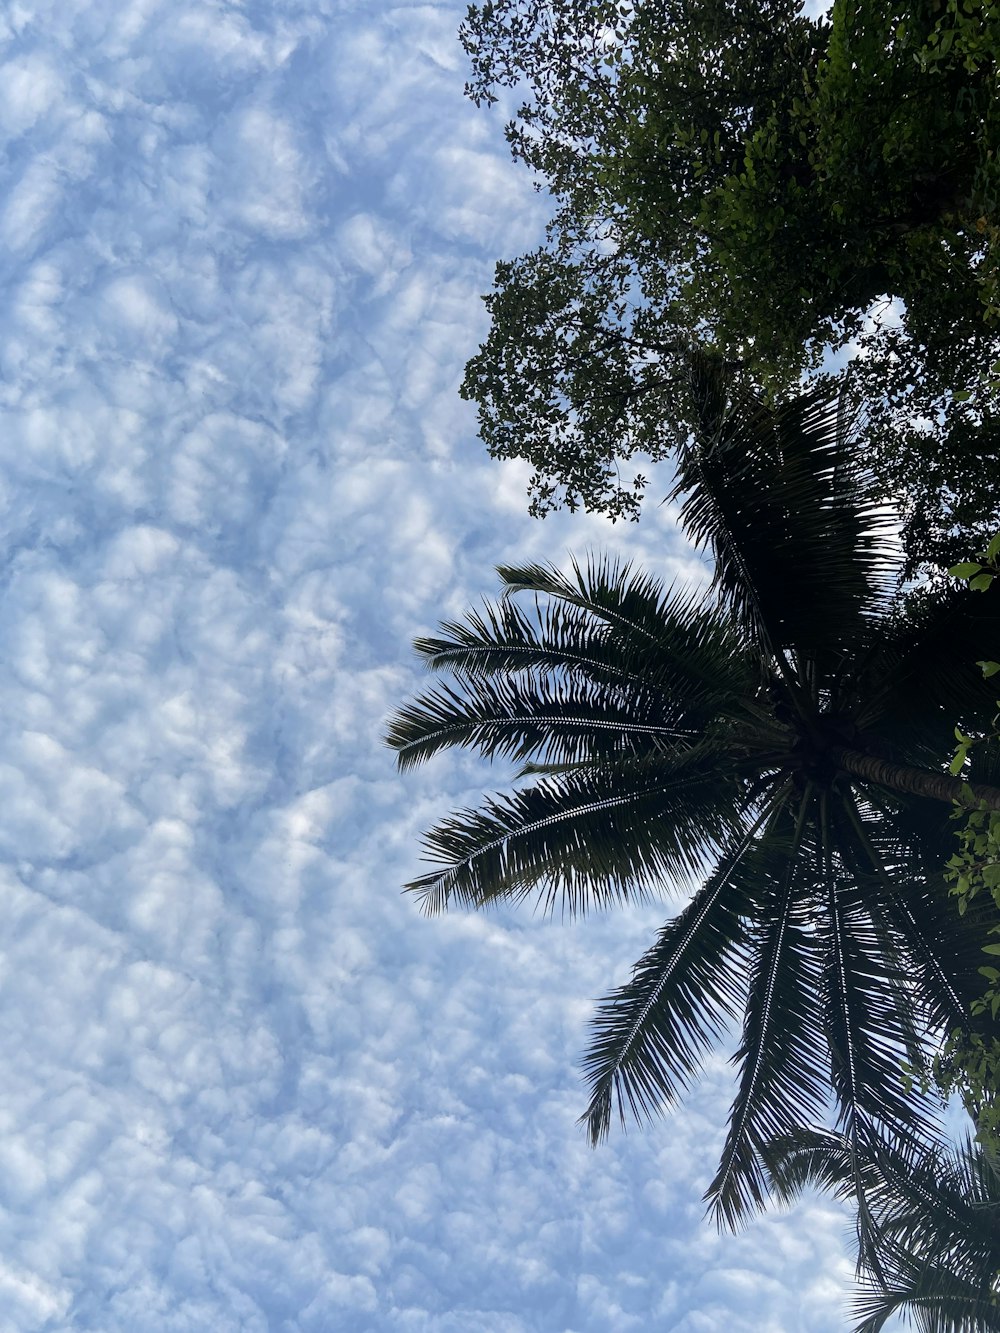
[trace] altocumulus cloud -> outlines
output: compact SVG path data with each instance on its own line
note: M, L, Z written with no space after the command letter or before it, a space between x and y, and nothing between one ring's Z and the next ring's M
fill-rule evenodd
M414 871L419 828L492 781L460 755L400 784L378 742L386 711L416 683L407 642L490 588L494 563L613 543L669 575L704 576L659 509L628 534L586 518L531 524L524 515L523 472L484 460L455 388L479 335L492 258L536 244L542 203L507 161L499 123L463 103L458 3L416 5L320 0L26 0L0 15L0 284L0 575L0 891L3 914L0 1133L0 1329L33 1330L413 1330L420 1333L838 1330L844 1218L824 1202L720 1240L699 1219L730 1088L721 1057L682 1114L591 1154L574 1123L583 1103L573 1064L583 1042L589 999L620 980L654 927L656 912L567 925L526 918L422 920L396 887Z

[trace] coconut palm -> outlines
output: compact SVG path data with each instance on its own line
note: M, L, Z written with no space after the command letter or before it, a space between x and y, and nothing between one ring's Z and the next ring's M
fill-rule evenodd
M537 900L578 913L699 884L684 909L666 924L627 982L599 1005L585 1064L592 1095L584 1118L595 1143L608 1133L615 1111L645 1119L672 1102L696 1076L706 1053L742 1013L738 1084L722 1160L708 1193L720 1221L730 1224L768 1198L764 1145L799 1126L824 1119L832 1095L838 1128L858 1149L887 1137L915 1146L934 1136L935 1106L902 1084L900 1064L924 1060L938 1031L961 1028L978 987L979 937L947 904L940 882L951 802L968 788L940 768L955 726L994 702L972 658L1000 655L996 595L964 592L895 600L886 517L868 501L854 431L836 400L811 392L778 409L731 395L709 365L699 364L692 379L703 431L677 463L686 532L715 555L712 592L673 589L613 561L595 560L566 574L539 565L501 567L502 600L415 644L426 665L451 677L397 713L387 737L404 769L456 744L521 765L514 789L444 820L425 839L434 868L410 883L428 912ZM981 787L976 792L1000 809L1000 789Z
M853 1147L839 1135L812 1130L800 1132L770 1146L768 1157L774 1194L790 1203L808 1186L819 1186L844 1199L856 1198L859 1176L865 1192L865 1225L858 1229L858 1269L861 1291L854 1303L855 1333L878 1333L897 1311L911 1315L921 1333L995 1333L1000 1326L1000 1162L968 1138L955 1149L932 1148L909 1154L886 1144L868 1146L859 1161Z

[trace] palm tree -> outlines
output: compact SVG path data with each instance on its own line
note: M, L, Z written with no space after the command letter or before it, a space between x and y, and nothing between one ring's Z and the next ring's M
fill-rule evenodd
M871 1145L859 1162L850 1144L837 1134L805 1130L769 1146L772 1191L782 1200L790 1203L808 1186L820 1186L845 1199L857 1196L858 1175L863 1180L866 1206L858 1233L858 1273L862 1289L854 1304L855 1333L877 1333L898 1310L911 1315L921 1333L995 1333L1000 1326L1000 1162L969 1139L947 1152L936 1146L917 1153L906 1153L887 1145Z
M837 400L812 391L777 409L729 393L710 365L700 362L692 375L702 435L678 460L677 487L686 531L715 555L713 594L672 589L615 562L595 560L567 575L538 565L500 568L503 598L415 645L427 665L452 677L397 713L387 737L403 769L455 744L522 764L514 790L442 821L425 839L434 868L411 883L428 912L537 899L576 912L646 897L675 885L702 883L635 966L631 979L599 1005L585 1065L592 1093L584 1119L595 1143L607 1135L615 1111L645 1119L672 1102L696 1075L706 1053L742 1012L738 1083L722 1160L708 1193L719 1220L730 1225L767 1199L766 1143L825 1116L832 1091L839 1129L858 1150L889 1137L903 1146L926 1144L935 1134L936 1106L904 1088L899 1065L924 1061L938 1033L962 1027L977 989L980 935L949 907L941 883L951 802L970 790L939 767L953 743L953 725L992 707L993 693L971 659L1000 655L997 596L965 592L895 598L887 518L868 500L854 433ZM1000 810L1000 789L979 787L976 794Z

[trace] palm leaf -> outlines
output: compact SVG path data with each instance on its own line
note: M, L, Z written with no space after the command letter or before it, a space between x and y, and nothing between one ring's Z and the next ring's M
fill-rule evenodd
M921 1030L907 1057L914 1066L924 1065L926 1048L935 1046L934 1034L968 1027L970 1002L981 992L982 939L987 927L979 904L961 918L948 897L942 871L948 847L938 848L934 837L930 863L922 875L919 870L925 833L941 816L931 802L915 802L916 811L906 807L862 815L853 792L839 793L847 824L841 831L840 846L861 900L870 906L873 922L882 922L894 935L891 945L883 935L879 943L881 956L897 958L897 965L917 983L909 1001L909 1013Z
M523 565L500 565L497 571L507 597L524 592L544 595L580 609L617 630L621 639L656 644L662 632L665 612L667 620L674 619L670 607L670 593L665 593L662 583L652 576L639 573L629 564L606 558L590 559L584 566L572 559L568 576L554 566L534 563ZM676 609L681 612L684 601L691 607L693 600L689 592Z
M596 562L584 570L575 566L573 582L542 566L516 571L503 571L509 588L528 589L557 600L527 615L507 600L459 623L446 623L439 637L417 640L417 650L430 667L451 669L458 687L433 689L398 712L391 722L386 741L398 752L400 768L407 768L452 745L471 747L483 754L546 763L574 763L588 758L655 751L695 740L723 710L740 713L742 700L755 689L730 623L711 605L630 574L628 569Z
M650 1119L690 1084L706 1052L729 1026L745 996L747 946L745 921L752 912L751 881L746 860L782 792L772 792L762 798L762 808L751 827L720 857L717 867L684 910L662 929L654 946L636 963L631 980L600 1003L591 1024L592 1038L583 1064L592 1092L583 1119L594 1144L608 1135L615 1107L624 1127L626 1107L637 1120Z
M732 1061L743 1071L730 1115L730 1128L716 1175L706 1195L720 1224L733 1228L749 1211L764 1206L768 1196L764 1148L778 1135L825 1112L826 1082L821 1049L813 1039L818 1023L817 1001L821 968L807 907L811 894L803 894L801 847L813 794L808 788L799 800L797 816L785 808L753 852L752 865L755 884L754 921L749 930L752 964L742 1042Z
M546 597L582 612L619 667L666 691L701 698L706 715L713 706L754 689L756 682L734 623L704 591L666 587L656 578L635 573L630 565L608 560L590 560L584 567L572 561L570 576L547 565L502 566L498 568L506 600L524 592Z
M830 1130L800 1126L777 1137L766 1146L764 1156L769 1175L769 1192L778 1201L790 1205L806 1188L813 1187L827 1191L841 1202L853 1197L860 1174L869 1198L873 1197L884 1181L871 1158L858 1163L849 1140L842 1135Z
M467 677L505 675L526 671L541 673L584 671L591 678L605 680L641 680L641 672L623 665L620 644L610 637L605 624L581 608L550 605L537 612L534 620L507 598L498 605L487 605L482 612L468 612L465 622L442 622L440 637L417 638L413 647L429 669L453 671Z
M875 728L913 763L940 764L953 746L955 724L984 725L996 710L996 683L984 679L976 659L1000 659L1000 581L983 594L956 589L937 590L934 595L912 594L902 610L885 619L871 635L870 645L854 665L848 687L859 703L856 720L861 728Z
M699 736L682 711L659 693L637 687L625 692L575 673L571 678L552 681L538 676L526 681L513 677L462 682L462 693L444 686L425 693L394 715L387 733L387 743L397 751L399 767L404 770L447 748L458 746L475 750L487 758L503 757L520 761L532 758L545 763L569 763L657 754L692 748Z
M439 866L405 886L420 896L426 911L433 914L455 903L480 908L504 901L519 902L536 890L547 910L558 901L571 913L658 893L670 884L689 881L702 870L715 842L722 843L731 837L742 781L738 774L720 771L717 753L692 750L667 764L583 767L545 778L536 784L486 801L480 811L465 810L441 822L425 836L426 855Z
M857 1322L854 1333L876 1333L900 1311L907 1312L926 1333L994 1333L1000 1322L997 1279L1000 1272L1000 1182L995 1165L980 1148L967 1140L956 1150L946 1152L940 1147L915 1149L888 1138L861 1148L840 1134L801 1129L773 1142L767 1150L772 1189L777 1197L788 1203L811 1184L826 1189L842 1200L857 1196L859 1181L865 1196L871 1231L862 1235L857 1264L863 1290L852 1305Z
M913 1259L902 1259L892 1280L883 1285L873 1285L852 1302L852 1312L857 1320L852 1333L881 1333L887 1322L904 1309L913 1316L921 1333L996 1333L1000 1325L1000 1301L996 1293L954 1275L944 1264Z
M838 653L858 641L868 618L884 608L892 584L888 519L870 497L838 396L820 387L774 409L747 395L735 393L721 419L713 405L710 429L680 456L673 498L683 497L682 521L691 539L712 548L716 568L715 585L726 605L733 607L747 636L777 652L792 648L815 654Z
M873 909L865 903L852 880L833 872L827 883L827 910L817 930L827 958L823 989L823 1006L832 1055L831 1081L838 1102L838 1121L851 1142L862 1146L891 1127L893 1133L925 1140L938 1131L938 1118L933 1102L904 1084L903 1067L913 1050L912 989L909 978L901 971L895 972L881 945L879 926L873 920Z

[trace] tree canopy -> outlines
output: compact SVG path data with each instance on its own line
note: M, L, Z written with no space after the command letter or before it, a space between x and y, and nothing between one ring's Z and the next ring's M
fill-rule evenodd
M868 438L873 457L896 465L884 488L909 487L913 519L928 497L920 479L929 454L948 460L954 497L945 489L936 535L925 518L924 535L943 537L953 523L954 504L989 506L978 458L997 445L996 401L982 379L999 356L996 58L1000 50L997 0L836 1L827 17L809 17L795 0L491 0L471 7L461 35L473 66L468 92L479 103L491 103L508 87L524 99L507 129L511 148L552 195L555 210L544 247L497 266L488 339L468 366L462 392L479 404L481 435L494 455L525 457L535 466L531 501L537 514L563 502L635 517L645 482L618 478L620 460L666 457L692 423L679 372L694 341L773 396L793 391L803 371L817 369L824 348L859 344L866 367L856 386L879 405ZM872 304L902 302L902 325L871 317ZM971 395L958 413L953 391Z
M984 938L979 972L987 980L984 994L973 1001L971 1010L976 1022L953 1032L934 1066L938 1084L946 1094L958 1093L976 1125L976 1139L996 1162L1000 1162L1000 978L997 962L1000 954L1000 813L983 807L974 809L956 808L954 819L960 820L955 848L947 863L946 877L960 914L965 914L975 899L981 911L986 902ZM956 729L958 743L949 769L954 774L961 774L973 749L994 763L990 781L1000 781L1000 712L995 713L987 730L969 733ZM948 572L967 583L973 592L989 592L1000 577L1000 532L976 558L961 562ZM986 657L977 662L985 681L993 682L995 696L999 691L1000 661Z

